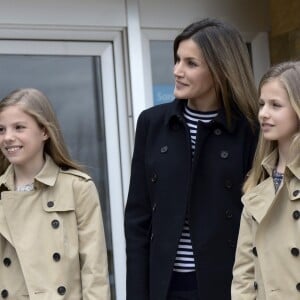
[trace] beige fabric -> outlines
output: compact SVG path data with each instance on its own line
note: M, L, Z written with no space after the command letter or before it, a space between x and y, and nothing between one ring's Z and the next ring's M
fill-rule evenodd
M92 180L86 174L73 170L63 171L56 166L50 157L47 157L46 163L43 169L35 178L35 190L30 192L19 192L13 191L13 172L11 166L0 178L1 197L0 204L0 292L7 289L10 299L50 300L54 299L75 300L106 300L110 298L107 264L107 257L101 210L97 190ZM6 257L12 262L8 267L2 262ZM9 191L5 191L8 187Z

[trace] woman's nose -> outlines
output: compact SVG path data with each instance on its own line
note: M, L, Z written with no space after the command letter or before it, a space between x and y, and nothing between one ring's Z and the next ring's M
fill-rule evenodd
M173 73L175 77L179 77L183 76L183 72L182 67L180 63L181 62L177 62L174 66L173 71Z

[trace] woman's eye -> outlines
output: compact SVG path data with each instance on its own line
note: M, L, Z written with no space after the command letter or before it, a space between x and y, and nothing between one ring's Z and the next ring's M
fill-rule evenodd
M4 127L0 127L0 133L2 133L6 130L5 129Z
M16 130L21 130L25 128L23 125L17 125L16 128Z

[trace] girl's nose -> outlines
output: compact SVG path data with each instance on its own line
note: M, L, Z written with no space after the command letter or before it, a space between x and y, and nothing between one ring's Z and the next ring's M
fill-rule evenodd
M258 116L261 118L268 118L269 116L269 111L266 105L263 105L259 110Z
M7 141L14 141L15 139L15 137L12 131L10 130L6 130L4 134L4 140Z

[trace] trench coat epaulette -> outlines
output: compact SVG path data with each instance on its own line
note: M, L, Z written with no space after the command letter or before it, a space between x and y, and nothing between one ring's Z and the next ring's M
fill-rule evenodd
M68 166L64 166L60 167L60 172L65 174L69 174L79 177L84 180L87 181L88 181L92 180L91 176L90 176L87 174L81 171L67 167Z

